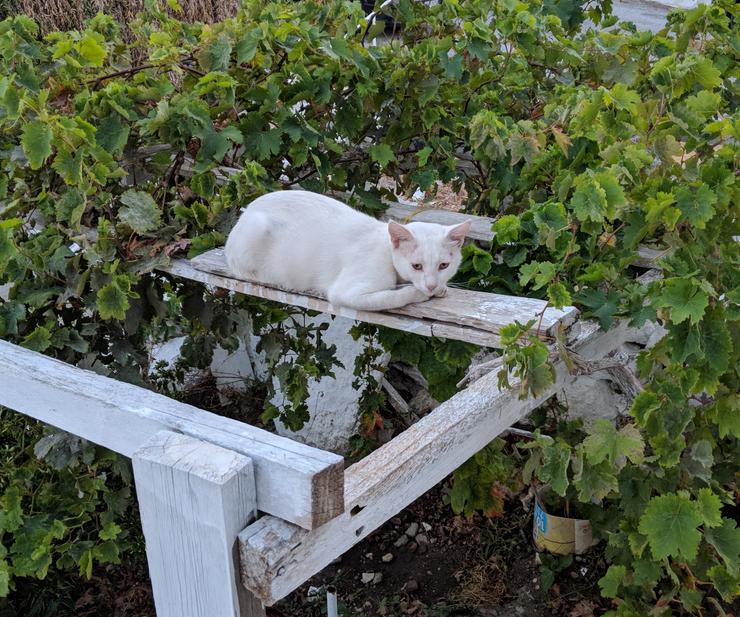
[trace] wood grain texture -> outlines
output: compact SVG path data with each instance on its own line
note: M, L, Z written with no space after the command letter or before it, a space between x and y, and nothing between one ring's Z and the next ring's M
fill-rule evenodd
M433 298L427 301L384 312L360 311L333 306L324 299L234 278L225 261L222 249L213 249L191 260L175 260L166 270L173 274L242 293L345 317L360 321L378 324L427 336L435 336L465 341L489 347L500 346L498 333L500 328L516 319L521 322L541 319L541 333L546 338L557 325L569 326L577 319L578 311L573 307L566 307L561 310L548 307L543 300L450 288L445 298Z
M0 341L0 404L87 439L129 457L156 432L167 429L175 430L249 456L254 463L259 509L309 529L320 525L343 511L343 458L335 454L307 446L237 421L222 417L136 386L98 375L4 341Z
M133 454L133 466L142 525L157 617L265 617L264 607L239 583L238 575L237 533L257 515L256 493L252 461L246 456L182 434L164 431L155 435Z
M402 223L414 221L433 223L444 225L455 225L470 220L471 226L466 238L486 243L490 243L494 235L492 230L493 218L473 215L441 209L427 208L422 204L403 200L396 202L388 202L388 207L384 212L381 218L385 220L394 220Z
M444 403L398 436L345 471L345 513L321 527L308 532L275 517L263 517L245 529L239 536L243 584L269 605L282 598L440 481L476 452L574 378L567 374L563 362L557 361L557 382L540 397L520 401L515 390L499 390L496 372L489 373ZM607 354L623 341L624 329L611 336L604 335L593 321L580 321L574 327L570 340L573 350L582 352L589 357L593 348Z

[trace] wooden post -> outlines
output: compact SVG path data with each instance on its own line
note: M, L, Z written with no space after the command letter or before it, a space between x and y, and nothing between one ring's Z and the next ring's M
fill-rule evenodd
M238 575L237 535L256 515L256 494L252 462L247 456L182 434L161 430L133 454L133 465L157 617L265 617L264 607L240 584Z

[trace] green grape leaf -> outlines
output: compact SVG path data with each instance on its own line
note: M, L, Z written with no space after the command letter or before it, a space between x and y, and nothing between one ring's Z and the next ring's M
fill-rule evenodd
M675 162L673 157L680 157L683 152L683 148L675 137L670 134L665 133L656 135L654 142L654 148L656 153L663 162L669 164L674 164Z
M369 152L372 160L378 163L381 169L386 167L391 162L395 160L395 154L388 144L376 144L370 147Z
M627 576L627 570L625 566L611 564L606 573L598 582L599 587L603 596L607 598L616 598L618 595L620 586L624 584Z
M707 222L714 216L715 212L714 206L717 201L717 195L705 184L703 184L695 191L688 187L681 187L676 192L676 204L678 208L689 223L698 229L705 229Z
M52 152L51 146L52 132L49 126L39 120L34 120L24 124L21 140L21 144L24 152L29 162L31 169L35 170L40 169L43 164Z
M473 256L472 261L473 267L477 273L485 276L490 272L493 262L493 257L490 253L484 252L476 252Z
M542 464L537 474L539 479L543 482L547 483L561 497L565 495L569 482L567 473L571 455L571 448L566 444L559 442L554 444L550 444L543 446L543 453Z
M575 457L573 465L574 469L573 483L578 491L578 499L584 503L600 502L611 493L619 490L619 484L613 468L607 463L603 463L599 465L594 465L584 460L583 456Z
M586 457L590 464L597 465L605 460L618 471L624 467L628 459L635 464L640 464L644 458L644 442L638 429L633 424L627 424L618 431L612 422L602 418L595 421L583 443Z
M721 72L713 63L711 59L705 56L698 56L693 56L694 61L692 66L694 76L701 86L709 90L721 85L722 81Z
M151 196L147 192L130 189L121 195L120 200L123 206L119 211L119 219L128 226L135 232L141 234L151 231L159 227L161 223L161 213L159 208Z
M608 91L608 96L612 101L616 108L622 110L627 110L632 113L636 113L641 99L639 94L621 83L617 83L612 89Z
M121 121L120 114L112 113L100 121L96 133L96 138L97 144L112 154L120 154L123 150L128 140L129 134L129 127Z
M549 285L547 290L548 300L552 306L559 309L568 306L572 303L571 295L563 284L559 282L554 282Z
M127 293L114 281L104 286L97 292L96 299L97 306L101 319L108 320L110 319L121 320L125 319L126 313L130 305Z
M721 511L722 505L719 497L713 493L711 489L707 488L702 488L698 493L697 500L700 512L703 519L704 527L709 528L717 527L722 524Z
M663 569L660 564L648 559L638 559L632 562L633 574L634 583L651 589L655 587L662 577L663 573Z
M34 331L25 337L22 342L22 346L37 352L45 352L51 345L51 334L48 329L42 326L37 326Z
M648 504L639 522L638 530L647 537L650 547L655 558L660 560L669 556L692 562L696 557L701 535L697 528L703 521L697 504L681 494L670 493L653 497Z
M496 242L500 245L506 244L518 240L521 229L521 225L519 217L512 215L505 215L493 222L492 229L494 233Z
M718 398L708 412L708 416L718 427L719 434L722 439L730 435L740 440L740 395L736 394Z
M18 485L10 485L0 499L0 532L14 532L22 527L24 519L22 504L22 495Z
M728 572L736 576L738 575L740 562L740 528L737 527L735 521L728 519L722 519L721 524L713 528L705 530L705 540L715 548L727 567Z
M87 32L78 44L77 48L80 54L90 65L99 67L103 65L103 61L106 56L106 52L105 48L98 39L103 37L97 33Z
M721 565L715 565L706 572L718 592L726 602L730 602L734 601L736 597L740 595L740 577L737 573L733 574L725 567Z
M555 276L556 272L556 265L548 261L540 262L535 261L528 264L523 265L520 270L519 283L523 286L527 285L530 281L534 280L534 284L533 289L536 290L541 288L548 284Z
M674 278L666 281L661 292L654 300L654 306L668 308L670 312L670 318L672 322L677 324L689 319L692 324L699 323L709 303L709 295L697 286L693 280L681 278Z
M689 611L694 611L702 606L702 601L704 594L698 589L688 589L684 587L680 592L680 596L681 602L684 608Z
M119 536L122 531L121 527L115 523L109 522L100 530L99 534L100 540L115 540Z
M606 197L608 208L608 214L609 218L613 218L616 214L617 209L625 204L626 200L624 191L615 175L612 171L602 171L594 174L594 178L602 189Z
M707 366L710 369L712 377L721 375L728 367L733 346L730 331L725 321L721 312L713 311L709 310L701 325L700 339Z
M707 440L699 440L693 443L689 451L684 453L682 464L684 468L692 477L698 478L709 484L712 476L712 468L714 464L714 459L712 449L712 444Z
M8 568L8 564L4 559L0 561L0 598L5 598L8 596L10 589L10 573Z
M586 289L575 295L575 301L588 309L591 314L599 320L600 325L603 330L608 330L613 323L615 314L619 311L620 298L617 292L611 290L607 293L600 289Z
M586 181L580 183L573 196L570 203L576 217L581 221L592 221L596 223L601 223L604 219L606 215L608 205L606 192L595 179L590 178Z
M257 26L246 33L237 43L236 48L237 63L240 64L251 61L256 55L258 45L263 35L261 27Z

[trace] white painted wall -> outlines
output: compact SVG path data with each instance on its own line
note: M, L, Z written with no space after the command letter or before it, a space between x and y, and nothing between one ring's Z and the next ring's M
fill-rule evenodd
M665 24L665 17L673 8L681 8L686 9L695 7L700 3L696 0L669 0L658 2L653 2L642 0L613 0L613 13L623 21L632 21L639 29L654 31L659 31Z

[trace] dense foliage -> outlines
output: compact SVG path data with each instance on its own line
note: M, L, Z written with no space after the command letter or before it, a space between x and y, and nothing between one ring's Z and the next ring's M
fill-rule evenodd
M266 190L297 185L321 191L350 191L353 205L372 212L383 208L376 180L390 174L403 190L434 190L436 180L466 185L469 211L497 217L493 247L468 245L458 281L473 288L546 298L555 306L575 303L607 329L620 317L635 325L658 319L668 331L661 343L640 357L640 370L649 383L632 408L632 422L619 430L605 424L538 439L530 469L562 495L603 506L596 531L608 540L609 572L601 583L604 596L618 598L614 615L664 614L730 600L738 594L740 535L733 522L739 438L740 294L737 164L737 56L740 49L733 4L726 0L670 15L667 28L653 35L601 15L609 6L584 7L571 1L445 0L435 6L404 0L387 9L403 27L395 41L370 47L382 24L366 28L359 4L338 1L286 3L248 1L236 18L210 25L188 24L153 6L133 24L125 41L113 19L98 14L84 30L40 35L34 22L20 15L0 22L0 284L9 283L9 298L0 300L0 337L118 378L146 383L151 342L187 333L182 362L186 367L207 367L216 343L233 350L254 326L288 400L282 416L293 427L305 420L304 398L309 380L332 372L333 352L298 311L247 298L234 298L152 272L176 253L196 254L222 243L239 207ZM60 569L75 563L84 574L94 561L112 559L117 515L99 490L73 526L62 526L61 500L39 515L33 459L23 457L17 472L0 475L0 593L18 576L45 574L23 565L38 557ZM450 396L474 349L382 331L376 337L394 356L419 365L439 398ZM507 365L524 378L523 397L547 386L552 378L549 355L516 324L505 335ZM470 478L495 476L474 469L499 465L494 446L464 469L452 505L491 508ZM660 248L664 278L643 284L632 269L640 242ZM222 164L237 169L227 182L211 171ZM32 538L44 536L45 554L31 552ZM87 550L61 549L84 534ZM369 391L364 401L372 408L381 400ZM588 15L601 29L580 28ZM113 469L106 482L125 483ZM298 330L282 326L291 315ZM372 367L372 353L357 371ZM359 374L358 385L377 385Z

